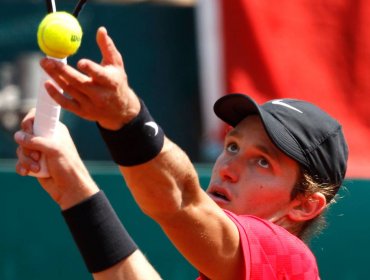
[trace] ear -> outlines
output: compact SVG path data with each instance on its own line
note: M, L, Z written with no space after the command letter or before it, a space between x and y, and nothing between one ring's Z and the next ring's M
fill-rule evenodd
M319 192L316 192L308 196L301 195L294 199L292 203L292 207L288 213L288 217L293 221L297 222L301 222L310 220L321 214L327 205L325 195Z

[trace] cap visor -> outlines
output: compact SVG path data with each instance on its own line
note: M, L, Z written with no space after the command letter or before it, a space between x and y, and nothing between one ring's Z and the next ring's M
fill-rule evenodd
M220 98L214 105L214 111L217 116L222 120L228 124L234 127L242 120L249 115L256 114L260 114L259 110L259 106L256 102L246 95L242 94L234 93L236 94L228 94Z
M294 138L287 130L283 124L260 106L247 95L235 93L237 94L229 94L222 97L214 104L214 112L221 120L234 127L245 118L250 115L256 114L259 115L266 131L268 136L275 145L286 154L296 160L306 165L306 161L298 144Z

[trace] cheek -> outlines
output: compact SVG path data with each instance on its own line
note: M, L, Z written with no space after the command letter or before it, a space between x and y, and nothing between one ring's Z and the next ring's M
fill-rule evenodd
M244 190L238 193L236 203L239 205L236 207L240 209L240 214L249 214L258 216L262 218L271 216L275 213L280 210L290 202L290 192L287 188L283 187L267 185L259 184L242 189Z
M214 164L212 169L211 178L215 178L219 177L221 167L225 164L225 157L223 153L216 159L216 160Z
M290 200L290 188L285 185L261 185L260 184L258 193L256 196L261 198L262 199L266 202L275 204L289 202Z
M213 166L211 174L211 179L213 179L217 177L219 173L219 164L218 159Z

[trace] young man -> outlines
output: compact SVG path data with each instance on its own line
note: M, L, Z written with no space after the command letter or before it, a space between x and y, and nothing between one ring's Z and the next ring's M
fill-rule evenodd
M101 65L84 59L77 64L80 71L45 58L41 64L51 77L69 94L70 98L63 96L51 82L45 83L49 94L64 108L88 120L97 122L102 135L130 190L141 209L158 223L177 248L199 271L202 279L319 279L315 258L301 239L313 223L324 211L340 187L345 176L347 157L347 146L339 123L317 107L307 102L287 99L274 100L261 106L245 95L237 94L228 95L217 101L214 107L216 115L234 128L225 136L224 150L216 161L212 173L210 184L206 192L200 187L196 171L185 153L165 136L162 130L151 117L144 104L129 87L121 56L103 27L97 31L97 41L103 56ZM68 149L63 143L72 143L64 127L61 138L55 142L30 135L32 120L28 116L23 125L23 131L17 132L15 138L19 142L17 172L25 176L30 170L38 172L39 151L45 154L52 178L39 181L63 209L84 205L84 199L96 197L98 190L86 171L74 148ZM118 268L133 255L122 254L121 258L111 264ZM118 231L113 231L111 235L104 235L102 244L111 238L117 238ZM119 248L115 247L103 257L109 259ZM97 208L88 211L89 215L104 212ZM90 234L79 230L78 237ZM103 266L103 272L110 270L109 266Z

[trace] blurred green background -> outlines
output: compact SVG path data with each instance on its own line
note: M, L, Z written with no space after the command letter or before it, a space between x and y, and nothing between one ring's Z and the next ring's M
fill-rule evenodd
M0 175L2 187L2 194L0 198L0 210L2 214L2 225L0 229L0 279L4 280L25 279L51 279L55 280L70 279L92 279L83 262L68 230L57 206L41 188L34 178L17 176L13 171L13 161L0 162ZM330 279L357 280L368 279L368 262L367 253L370 248L369 236L370 228L368 221L368 198L370 194L369 181L353 180L345 181L346 188L341 191L341 198L339 202L333 205L328 214L328 228L310 243L317 258L322 279ZM97 183L104 190L122 221L141 249L164 279L173 280L195 279L198 274L176 250L158 226L141 212L135 203L124 183L116 167L110 163L104 162L88 162L88 167ZM207 187L211 166L207 164L196 164L202 186Z
M69 64L74 65L79 58L86 57L99 61L100 57L95 41L95 30L102 25L106 26L123 55L131 86L145 100L153 115L163 127L168 135L186 151L194 162L200 162L199 142L201 133L197 55L195 37L194 8L169 6L149 3L118 5L99 4L92 2L87 4L79 18L85 34L79 53L69 59ZM17 176L14 172L15 145L11 136L18 126L8 127L4 124L7 116L0 111L0 172L1 188L0 207L3 219L0 231L0 280L29 279L91 279L64 223L58 208L38 185L34 178ZM71 114L64 112L62 118L69 128L80 152L94 178L111 200L121 219L148 258L166 280L196 279L197 273L177 252L158 226L141 212L135 204L115 166L109 163L109 155L98 134L95 125L77 118ZM342 199L328 213L329 228L312 242L311 246L318 260L322 279L368 279L367 252L370 248L368 213L368 199L370 195L369 180L346 180L347 189L341 192ZM19 66L23 57L37 53L36 32L38 23L45 14L44 1L0 1L0 66L11 65L14 71L11 81L17 86L25 73ZM198 163L196 165L202 184L206 188L210 174L210 165ZM57 1L58 10L72 11L75 1ZM17 112L19 118L25 113L20 108Z

